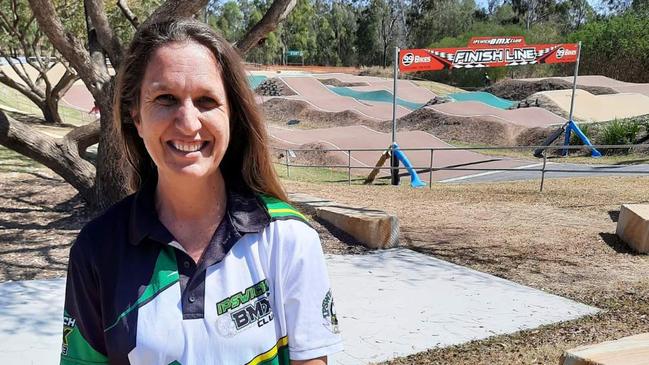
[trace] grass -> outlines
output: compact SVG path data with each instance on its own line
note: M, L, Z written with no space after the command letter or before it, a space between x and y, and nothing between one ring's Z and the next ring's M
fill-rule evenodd
M347 184L349 180L348 173L338 169L319 167L299 167L291 166L288 172L286 166L280 163L275 163L275 167L278 174L281 179L301 182L334 183L342 183ZM352 184L361 184L366 177L359 177L352 172Z
M44 166L37 162L27 157L10 150L0 145L0 172L31 172L35 168L43 168Z
M411 80L416 84L421 87L428 89L438 95L443 96L451 93L458 92L462 92L465 90L445 84L432 81L420 80Z
M4 85L0 84L0 104L20 111L38 116L43 117L41 110L28 99L28 98L14 90ZM65 106L63 103L59 103L59 112L64 123L78 126L86 124L90 121L90 117L85 113L76 109Z

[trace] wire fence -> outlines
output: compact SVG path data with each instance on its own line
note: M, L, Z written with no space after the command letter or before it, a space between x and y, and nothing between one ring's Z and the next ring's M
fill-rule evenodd
M548 151L555 151L560 150L566 157L572 151L584 150L586 146L491 146L469 147L440 147L418 148L398 148L403 152L428 152L430 157L427 165L410 167L419 175L424 175L428 181L428 187L431 188L435 177L435 172L442 171L496 172L535 172L539 174L540 185L539 190L543 191L546 174L551 173L582 174L614 174L637 175L649 175L649 168L645 170L636 169L624 170L605 165L597 168L584 169L570 168L552 168L552 164L548 167ZM378 152L377 158L383 154L389 153L390 149L367 148L343 149L306 148L290 149L273 147L274 150L283 152L280 156L284 161L279 163L285 167L287 176L291 177L291 168L315 168L346 169L348 185L352 183L353 170L377 171L406 169L402 167L396 167L390 166L390 160L385 161L388 166L379 165L373 166L360 166L352 164L354 153ZM527 166L511 167L479 167L494 160L469 162L461 164L436 166L435 156L445 152L499 150L517 150L521 151L543 149L542 157L536 159L538 167ZM342 154L346 160L346 164L295 163L290 159L296 159L299 152L323 154L330 153ZM649 144L637 144L635 145L594 145L593 147L601 151L612 151L649 150ZM516 158L490 156L499 161L521 161L524 157Z
M30 114L42 117L42 111L30 100L25 96L16 90L0 84L0 104L18 111L24 113ZM69 107L63 105L59 105L59 114L63 122L63 123L73 125L83 125L92 122L97 119L97 115L89 113Z

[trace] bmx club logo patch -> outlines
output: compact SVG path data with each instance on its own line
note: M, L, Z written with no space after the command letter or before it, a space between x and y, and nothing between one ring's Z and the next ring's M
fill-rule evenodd
M338 334L339 330L338 322L334 305L333 297L330 289L326 294L323 300L322 305L323 325L333 333Z

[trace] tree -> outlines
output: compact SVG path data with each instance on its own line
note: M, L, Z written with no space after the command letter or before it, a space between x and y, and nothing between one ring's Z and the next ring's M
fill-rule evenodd
M4 36L0 38L0 58L7 60L11 69L20 81L0 68L0 83L16 90L33 102L42 112L45 122L52 124L61 124L62 120L58 108L59 100L69 89L77 79L76 72L69 67L43 35L34 20L34 16L25 2L14 0L0 0L0 30ZM60 3L58 7L60 12L65 13L70 18L74 18L74 12L79 8L74 4ZM62 76L52 78L54 71L62 72Z
M101 112L101 120L74 129L62 138L52 138L0 111L0 144L37 161L50 168L78 190L83 198L93 207L105 208L128 193L127 183L128 179L123 153L115 142L116 132L113 127L112 112L112 103L114 78L108 71L106 57L116 69L120 64L123 52L122 41L110 25L103 0L84 0L84 4L87 33L87 42L82 42L79 36L65 29L59 10L51 0L29 0L30 7L40 30L83 82L93 97ZM235 44L240 53L245 54L256 46L285 19L295 5L295 0L274 0L265 15ZM143 24L169 19L193 16L206 7L207 0L167 0L153 11ZM95 165L81 157L87 147L98 141L99 147ZM122 12L127 16L128 5L120 0ZM132 24L140 24L133 19L129 19Z
M234 1L228 1L217 9L217 15L210 19L210 24L217 29L219 29L224 37L231 42L234 41L240 37L243 30L243 21L244 15L240 8L238 3Z

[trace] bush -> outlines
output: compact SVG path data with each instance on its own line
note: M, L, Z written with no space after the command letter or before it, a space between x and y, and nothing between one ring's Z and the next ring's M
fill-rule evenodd
M634 144L643 125L639 122L634 120L615 120L603 126L602 127L599 136L598 144L611 145L621 145ZM628 151L617 149L615 149L608 152L617 153L628 152Z

